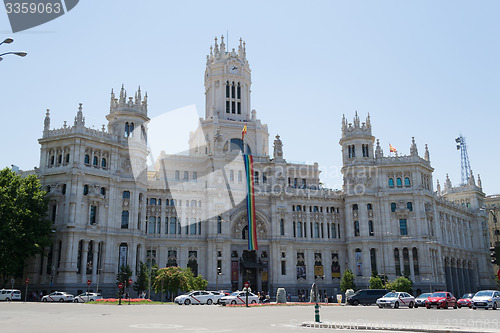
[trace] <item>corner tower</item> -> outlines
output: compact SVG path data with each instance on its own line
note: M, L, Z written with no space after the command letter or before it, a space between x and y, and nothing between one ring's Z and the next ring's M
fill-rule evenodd
M233 48L231 51L227 50L222 35L220 45L215 37L215 45L210 47L210 53L207 57L205 76L205 83L206 107L205 118L208 119L217 115L219 119L246 121L251 120L250 101L251 71L246 56L245 44L240 37L238 51Z
M375 139L372 133L370 118L369 113L365 122L361 123L357 111L352 123L348 123L344 116L342 120L342 136L339 143L342 147L343 166L346 167L353 165L370 163L374 162L373 145Z

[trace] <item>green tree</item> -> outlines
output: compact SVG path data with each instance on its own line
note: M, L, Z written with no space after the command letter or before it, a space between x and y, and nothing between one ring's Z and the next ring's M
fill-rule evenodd
M406 292L410 293L413 284L412 281L405 277L398 277L397 279L393 281L386 284L386 289L401 292Z
M372 276L369 280L369 288L372 289L383 289L384 287L382 280L379 276Z
M340 283L341 290L344 294L348 289L355 289L355 279L354 275L351 270L347 268L346 270L345 270Z
M139 293L140 292L145 291L148 289L150 280L149 271L147 264L141 261L139 265L139 271L137 276L137 280L134 282L133 287L134 290Z
M23 178L8 168L0 170L0 277L4 281L10 276L21 276L27 259L36 255L44 253L45 248L52 244L52 222L47 219L48 203L46 192L42 190L39 180L33 175Z
M190 268L183 268L175 266L159 269L156 276L153 280L153 287L156 292L170 292L172 296L179 290L183 291L200 290L205 290L208 283L201 275L194 277L194 275Z
M122 295L123 295L124 291L128 286L128 281L131 277L132 276L132 272L131 268L127 265L122 265L120 268L116 278L117 280L116 284L122 283L123 284L123 288L118 292Z

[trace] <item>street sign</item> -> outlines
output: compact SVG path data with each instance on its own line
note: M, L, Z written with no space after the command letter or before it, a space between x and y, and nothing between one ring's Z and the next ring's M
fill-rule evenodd
M90 278L87 282L87 285L90 286L91 285L91 281Z
M244 284L245 289L246 288L249 288L250 284L247 280Z
M130 286L133 282L133 280L131 279L130 280L129 278L128 283Z
M26 278L25 283L25 284L29 284L29 278Z
M123 283L119 283L118 286L119 289L122 289L123 287Z

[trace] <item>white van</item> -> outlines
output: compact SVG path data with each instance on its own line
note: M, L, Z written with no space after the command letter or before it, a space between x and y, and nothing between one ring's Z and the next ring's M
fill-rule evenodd
M16 289L4 289L0 290L0 301L6 301L17 300L21 300L21 291Z

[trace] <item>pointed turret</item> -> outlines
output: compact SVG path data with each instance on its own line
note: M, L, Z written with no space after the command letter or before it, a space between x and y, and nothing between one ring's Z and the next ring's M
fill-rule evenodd
M437 195L440 196L441 194L441 187L438 179L437 181L437 187L436 185L437 189Z
M473 175L472 168L470 174L468 181L468 185L476 186L475 185L475 179Z
M410 147L410 155L414 156L418 156L418 151L415 141L414 137L412 137L412 143Z
M50 110L48 109L46 109L46 113L44 121L44 132L48 132L50 129Z
M482 183L480 175L478 173L478 186L481 190L482 188Z
M125 89L124 91L124 86L123 83L120 91L119 104L125 104L126 96Z
M220 49L221 54L224 55L225 53L225 48L224 37L222 34L221 38Z
M383 151L380 145L379 139L378 138L376 144L375 157L378 158L382 158L383 156Z
M426 143L425 145L425 160L429 162L430 162L430 154L428 149L428 145Z
M82 107L82 103L79 103L79 107L78 110L76 118L75 116L74 125L77 126L84 126L85 124L85 119L83 116Z
M444 189L446 193L452 189L452 184L448 174L446 174L446 178L445 185Z

